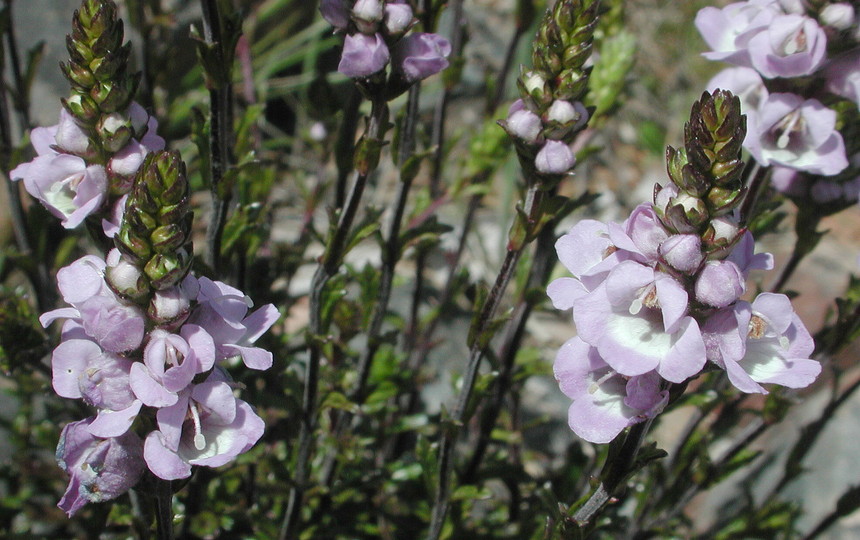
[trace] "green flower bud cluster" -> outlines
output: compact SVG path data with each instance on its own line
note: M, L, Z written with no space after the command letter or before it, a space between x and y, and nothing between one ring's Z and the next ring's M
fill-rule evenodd
M580 101L586 92L591 68L585 67L585 63L592 54L593 35L597 24L598 0L559 0L546 15L540 27L534 43L532 58L534 69L523 72L517 82L525 104L529 109L538 114L544 114L555 100Z
M685 124L684 134L685 144L683 150L667 146L666 158L669 177L677 188L677 194L667 197L659 186L655 191L655 208L662 222L670 231L684 234L697 233L714 249L724 249L733 239L714 233L714 220L725 216L740 205L746 192L742 179L744 164L741 158L742 143L746 134L746 116L741 114L740 99L729 91L718 90L711 94L705 91L692 108L689 122Z
M588 89L589 76L592 68L584 66L592 53L594 31L597 23L598 2L594 0L559 0L545 15L533 45L533 68L522 72L517 81L521 98L509 111L508 119L499 122L513 139L519 160L528 181L537 181L544 190L554 185L568 174L575 164L575 157L571 145L577 134L585 128L595 108L586 106L581 102Z
M90 136L91 148L85 158L97 163L105 163L111 155L124 147L132 137L141 138L146 130L145 122L133 122L127 113L140 79L140 74L129 74L127 70L131 44L123 44L124 34L122 20L117 18L117 8L112 0L83 0L81 7L75 11L72 23L72 34L67 36L66 43L70 59L68 63L61 64L62 71L71 84L71 96L63 101L63 105L83 130Z
M166 289L180 282L188 272L192 260L191 239L191 222L193 217L189 203L189 186L186 176L185 165L176 151L159 151L148 155L138 172L133 187L126 204L122 224L114 240L124 259L142 270L142 276L148 284L147 291L139 291L139 295L121 291L137 300L148 297L151 291Z

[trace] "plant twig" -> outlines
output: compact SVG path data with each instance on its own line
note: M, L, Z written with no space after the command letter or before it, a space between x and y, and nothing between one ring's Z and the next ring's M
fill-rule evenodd
M438 457L438 485L433 508L428 538L432 540L438 539L442 531L449 504L451 474L453 470L453 449L463 423L484 354L484 347L489 344L483 343L484 334L488 331L495 317L508 284L514 273L518 261L527 243L523 242L519 247L509 246L504 260L495 282L482 308L478 319L474 327L474 340L470 348L469 358L462 384L462 389L457 402L450 416L449 425L443 428ZM536 221L540 210L543 193L535 182L531 182L523 205L524 211L530 221Z
M210 81L209 95L210 99L210 172L212 203L212 212L207 234L207 243L206 260L216 276L220 274L220 263L222 236L232 192L223 186L225 173L231 165L232 127L232 84L230 80L231 66L223 65L234 55L225 54L221 15L219 12L217 0L201 0L204 37L207 44L214 47L214 53L222 75L218 80Z
M279 540L285 540L297 537L303 498L309 477L309 462L311 458L318 410L317 395L318 391L320 362L322 357L322 343L324 328L322 317L322 299L327 284L338 271L346 244L371 170L357 173L349 199L339 217L336 228L326 243L326 250L312 280L310 297L309 356L303 394L302 415L294 481L290 491L286 511L279 535ZM366 133L367 139L377 141L387 127L387 105L384 100L377 98L372 101L372 109Z

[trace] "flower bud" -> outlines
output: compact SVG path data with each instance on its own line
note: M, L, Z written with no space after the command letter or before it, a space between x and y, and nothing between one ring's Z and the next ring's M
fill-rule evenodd
M572 103L568 101L559 99L554 101L545 114L545 119L549 127L545 133L549 138L560 139L577 130L584 126L588 119L589 115L583 104L577 101Z
M357 0L352 10L352 18L361 32L367 34L372 34L376 31L378 24L383 18L383 4L378 0Z
M102 117L96 127L98 135L102 138L102 145L108 152L115 153L124 148L132 137L134 133L130 120L123 115L115 112Z
M389 35L399 35L405 33L410 26L413 20L413 13L411 7L405 3L388 3L385 5L384 20L384 24Z
M527 143L534 143L538 141L543 127L541 120L537 115L525 108L522 108L511 113L503 123L504 129L513 137L521 140Z
M823 25L830 26L840 31L849 29L854 23L855 14L854 9L850 3L836 3L827 5L819 14L819 20Z
M191 312L191 302L192 298L187 295L179 285L174 286L161 290L155 291L149 305L147 312L149 318L159 326L169 325L173 327L181 325Z
M538 153L535 159L535 167L540 173L547 174L563 174L568 172L575 164L575 156L568 145L560 141L549 140Z
M680 235L674 235L663 241L659 248L659 254L667 264L673 268L682 272L691 273L697 269L703 260L703 255L701 251L701 240L697 235L691 234L684 234Z
M368 77L384 69L390 58L389 51L382 37L378 34L368 35L364 34L346 35L340 63L337 70L348 77L355 78L361 78Z
M114 249L107 255L105 274L106 281L113 291L119 295L134 300L141 299L149 293L148 281L141 271L140 268L121 255L120 250Z
M707 263L698 276L695 286L695 294L698 301L709 306L720 308L726 307L738 300L745 291L745 280L742 272L734 262L722 260L724 261L711 261Z

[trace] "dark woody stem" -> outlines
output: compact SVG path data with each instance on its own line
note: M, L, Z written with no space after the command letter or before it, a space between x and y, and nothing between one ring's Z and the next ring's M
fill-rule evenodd
M646 421L636 424L630 429L618 454L604 465L600 480L589 497L579 508L573 516L573 520L580 528L585 528L601 510L610 499L615 491L630 471L653 421L653 417Z
M359 108L362 102L361 92L353 86L350 91L344 110L344 116L339 131L335 147L335 158L337 166L337 179L335 187L335 209L343 208L346 200L347 184L352 168L355 135L359 118Z
M174 536L173 529L173 525L172 498L173 494L170 480L156 479L155 485L157 538L160 540L173 540Z
M359 361L357 380L349 397L350 401L358 405L363 403L373 359L380 345L380 335L390 299L392 284L400 250L400 233L409 193L413 179L411 175L400 180L394 214L391 219L389 232L383 249L379 288L376 302L373 308L370 325L367 331L367 345ZM420 93L420 82L410 87L398 160L402 164L407 160L414 146L414 138ZM329 487L335 476L337 449L333 447L326 459L323 472L323 484ZM336 441L346 430L353 415L342 410L337 413L333 432Z
M438 486L433 508L428 539L435 540L440 537L449 505L451 475L454 467L453 458L453 450L464 421L466 413L473 391L481 361L485 353L483 338L490 327L521 255L527 243L521 242L519 246L509 246L504 260L495 282L482 308L475 327L474 340L470 348L469 359L463 379L462 389L455 407L447 421L449 425L443 426L438 459ZM524 211L532 223L538 221L543 193L535 182L531 182L523 206Z
M309 464L313 451L314 433L316 426L318 410L317 398L322 347L321 340L325 331L322 315L322 298L327 284L340 268L340 262L370 174L372 169L357 174L349 197L331 237L326 243L327 249L316 271L311 284L309 333L310 339L310 351L303 394L302 416L294 481L290 489L287 508L279 535L280 540L292 539L298 537L303 500L309 477ZM386 127L387 105L383 99L375 98L372 103L372 109L366 135L370 140L378 140Z
M231 194L222 187L225 172L230 165L232 118L232 84L228 77L222 77L227 80L215 80L209 89L210 105L210 171L212 206L211 218L207 232L207 243L206 260L216 276L220 275L220 262L222 235L227 215ZM216 0L201 0L204 38L208 44L216 44L215 53L220 59L222 64L233 55L224 54L221 27L221 17ZM231 70L226 66L221 72L229 74Z
M535 306L535 301L530 299L527 293L531 289L545 284L552 269L553 244L555 240L555 219L554 219L542 229L537 238L534 258L529 273L529 279L524 290L520 292L520 298L499 353L502 365L499 376L495 382L492 398L481 419L479 437L473 454L462 476L462 483L470 483L474 482L491 437L492 430L501 411L512 381L516 356L520 348L526 325Z
M435 149L433 154L429 184L430 198L435 201L439 199L442 195L440 187L444 157L445 121L447 117L448 104L452 90L446 85L439 97L435 108L432 129L432 144ZM422 300L422 294L424 286L424 271L426 266L427 254L423 249L416 256L415 282L410 312L410 320L408 328L406 349L411 351L418 337L419 307ZM449 5L452 22L451 60L458 59L461 54L463 44L465 21L463 15L463 0L452 0Z

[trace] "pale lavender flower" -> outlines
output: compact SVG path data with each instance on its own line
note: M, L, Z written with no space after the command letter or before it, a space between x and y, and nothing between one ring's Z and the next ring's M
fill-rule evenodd
M384 69L390 58L389 51L382 37L378 34L369 35L359 33L353 35L349 35L345 37L342 55L338 68L339 72L351 78L361 78L368 77Z
M602 359L596 349L575 336L563 345L557 353L553 367L554 374L563 393L574 401L568 411L569 426L579 437L594 443L608 443L627 427L658 415L668 402L668 392L660 389L660 377L652 371L642 375L628 378L617 373Z
M144 458L150 470L158 477L167 480L186 478L191 475L191 465L216 467L226 464L251 448L263 434L264 424L247 403L234 397L231 387L217 369L206 381L182 391L176 404L159 409L157 413L158 429L148 435L144 444Z
M808 100L793 94L777 93L770 95L750 122L744 145L762 166L777 164L816 174L835 175L848 166L843 138L836 128L836 113L813 98Z
M808 75L816 71L826 59L827 38L823 30L814 19L800 15L788 14L773 18L768 27L749 40L749 52L752 66L767 78L788 77L796 77Z
M774 0L749 0L751 1L733 3L721 9L713 7L705 7L698 12L694 24L712 51L703 54L707 59L724 61L741 66L750 66L749 41L767 27L775 17L782 14L780 7Z
M88 166L84 159L75 155L59 153L51 147L59 144L58 137L63 137L65 143L75 147L80 146L80 129L72 120L62 121L69 114L62 109L60 124L46 128L35 128L31 133L31 141L38 154L32 161L19 165L8 174L13 181L22 180L28 193L39 201L50 212L62 221L63 226L70 229L80 225L86 217L98 211L106 199L108 186L106 173L104 167L97 165ZM64 131L60 133L60 126Z
M393 70L401 76L406 82L411 83L424 79L445 69L449 64L447 58L451 52L451 46L448 40L440 35L432 33L419 33L411 34L403 38L396 43L392 52L392 60Z
M789 299L784 294L762 293L751 304L741 301L731 308L717 312L703 325L709 359L725 369L732 384L740 390L749 393L767 393L761 384L777 384L792 388L802 388L812 383L821 371L821 364L809 358L814 349L814 342L802 322L793 310Z
M139 307L121 302L105 282L104 277L106 262L95 256L86 256L59 270L57 276L59 289L65 301L70 304L72 308L62 308L42 314L39 320L45 328L52 322L60 318L73 318L79 320L86 334L107 351L120 353L136 349L141 343L144 335L145 317Z
M730 91L740 99L743 113L749 117L756 114L757 110L767 98L769 94L759 73L754 69L747 67L735 67L722 70L707 83L706 88L711 92L721 89Z
M71 517L89 502L101 502L113 499L123 494L136 484L144 471L143 444L139 437L130 431L118 437L108 438L94 437L88 427L93 420L87 419L66 425L62 431L56 452L56 458L59 465L70 477L69 485L58 506Z
M607 224L594 220L581 220L556 242L555 247L560 261L573 276L559 278L550 283L546 290L555 308L564 310L572 308L576 300L591 291L604 281L610 270L621 261L618 249L610 242Z
M570 147L562 141L548 140L535 157L535 166L538 172L545 174L551 174L555 175L568 173L574 165L576 161L575 157Z
M129 383L129 373L134 362L118 355L105 351L92 341L84 339L69 339L59 344L52 353L52 386L59 396L74 399L82 399L87 403L99 409L98 416L86 428L94 435L102 437L113 437L121 435L127 431L140 410L142 404L134 395Z
M687 314L688 296L682 285L670 276L634 261L623 261L612 269L604 282L592 291L575 301L573 307L574 322L581 338L598 349L600 356L614 369L625 376L636 376L655 370L667 381L680 382L698 373L706 362L705 351L697 322Z
M660 245L669 238L669 233L664 227L658 218L653 206L647 202L637 206L626 221L621 225L614 223L608 224L609 238L615 246L630 253L637 261L652 263L658 261ZM677 196L672 201L677 204Z
M192 303L199 293L199 284L197 278L189 272L180 284L154 292L148 308L147 313L151 320L164 329L176 328L184 322L191 313Z
M69 153L81 156L86 156L92 153L91 144L89 138L76 122L73 116L63 107L60 112L60 117L55 136L55 144L65 153Z
M179 335L158 329L151 331L143 355L143 362L135 362L130 371L129 380L132 391L145 405L153 407L164 407L173 405L179 400L179 393L187 388L197 374L204 373L212 369L215 359L215 345L212 337L199 326L187 324L182 327Z
M735 245L732 251L724 260L735 263L746 279L750 270L771 270L774 266L773 254L767 252L755 253L755 241L752 235L749 231L745 231L738 242Z
M263 349L250 346L279 319L279 311L270 303L248 315L248 310L253 304L249 297L237 289L220 282L201 277L198 281L199 285L198 303L187 322L198 325L208 332L213 337L216 347L216 359L223 359L240 356L247 367L260 370L268 369L273 363L272 353Z
M379 0L357 0L353 6L351 13L352 18L358 28L362 33L371 34L376 32L379 22L382 21L384 13L383 3Z

